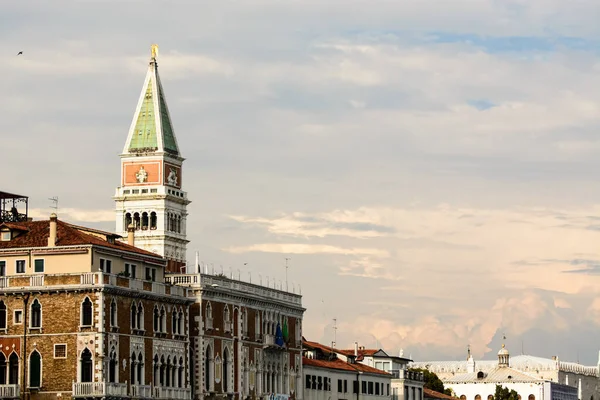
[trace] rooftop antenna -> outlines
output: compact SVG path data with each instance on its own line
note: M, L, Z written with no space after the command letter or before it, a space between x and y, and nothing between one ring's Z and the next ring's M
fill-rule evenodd
M47 199L53 202L53 205L49 206L51 208L55 209L55 213L58 214L58 203L59 199L58 196L55 196Z
M285 270L286 284L286 292L289 291L288 288L288 262L291 258L290 257L286 257L285 260L285 264L286 272Z
M334 340L332 344L332 348L334 348L336 347L337 333L337 320L338 319L334 318L333 319Z

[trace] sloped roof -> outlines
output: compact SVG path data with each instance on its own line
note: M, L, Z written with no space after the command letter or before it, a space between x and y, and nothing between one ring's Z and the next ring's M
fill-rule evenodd
M94 245L150 256L157 258L161 258L159 255L127 244L119 241L109 242L106 238L119 238L120 236L112 233L90 228L80 227L57 219L57 235L56 246ZM0 227L4 226L21 231L20 234L9 241L0 241L0 250L19 248L42 247L47 247L49 234L49 220L34 221L3 223ZM100 237L104 234L104 238Z
M513 368L507 367L497 367L487 372L479 371L473 373L469 373L458 375L445 379L443 383L471 383L475 382L484 383L504 383L508 382L531 383L542 382L544 380L533 377ZM482 375L482 377L478 379L478 375Z
M141 153L166 152L175 155L179 155L179 150L165 96L161 81L158 73L158 69L155 54L153 54L150 60L148 69L142 89L123 152L124 154L133 153Z
M423 390L424 398L428 398L444 400L456 400L457 398L446 394L435 391L432 390L427 388L423 388Z
M391 375L384 371L359 363L351 364L346 362L339 359L330 360L310 359L312 358L303 357L303 362L302 360L304 366L311 366L321 368L340 370L381 375L387 376L391 377Z

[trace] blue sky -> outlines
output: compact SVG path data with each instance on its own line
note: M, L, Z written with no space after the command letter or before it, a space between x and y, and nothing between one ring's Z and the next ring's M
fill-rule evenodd
M48 197L59 196L62 219L113 230L113 192L119 181L119 157L140 92L152 43L160 44L159 67L176 134L185 157L184 185L192 201L189 210L189 260L199 250L203 262L283 280L285 259L290 256L289 280L302 286L306 308L304 334L309 339L328 343L333 339L332 319L337 318L339 345L380 345L394 353L401 348L418 360L464 358L468 343L478 357L493 357L505 332L508 346L518 352L522 345L531 354L597 364L598 346L595 333L600 323L598 295L599 232L600 111L599 2L591 0L573 2L508 0L378 1L178 1L168 2L61 1L5 4L0 19L0 98L3 163L12 167L2 178L2 189L29 195L34 215L45 218L50 211Z

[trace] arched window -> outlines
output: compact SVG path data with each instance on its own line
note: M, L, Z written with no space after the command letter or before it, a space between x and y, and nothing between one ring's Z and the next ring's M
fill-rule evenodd
M137 384L139 385L143 385L144 383L144 363L143 354L141 351L138 355L137 364Z
M177 232L180 233L181 233L181 216L177 216Z
M9 357L8 384L13 385L18 384L19 370L19 358L15 352L13 351Z
M143 212L142 214L141 223L141 228L142 230L146 230L148 229L149 221L148 213L147 212Z
M177 330L179 335L183 335L184 333L184 312L182 308L180 308L178 315L177 326L178 326Z
M493 395L489 394L491 395L488 395L487 400L494 400Z
M137 329L142 330L144 330L144 311L143 306L141 300L139 304L138 303L137 314Z
M5 303L2 301L0 301L0 329L6 329L7 327L7 309Z
M466 400L466 396L465 395L461 395L460 398L462 400Z
M133 221L135 230L139 230L140 228L140 215L137 211L133 216Z
M168 231L172 231L172 222L173 222L172 218L171 213L168 213L167 215L167 219Z
M29 388L37 388L41 387L41 357L40 353L35 349L30 355L29 360Z
M535 396L534 394L530 394L528 397L528 400L535 400Z
M7 362L6 358L2 352L0 350L0 385L6 385L7 375Z
M172 313L172 333L175 335L179 334L177 327L177 311L174 309Z
M159 377L160 367L159 362L158 355L155 355L153 361L154 366L153 383L156 386L160 386L159 381Z
M230 391L229 379L231 374L231 362L228 348L225 348L223 355L223 392L226 393Z
M167 365L165 361L164 356L161 356L160 361L160 384L161 386L165 386L165 378Z
M42 310L40 302L36 299L32 302L30 313L31 311L30 320L30 328L39 328L41 327L42 317Z
M159 332L160 330L160 313L157 305L155 305L153 312L153 322L154 332Z
M80 367L80 382L93 382L93 369L92 354L88 348L86 348L81 352Z
M93 309L91 300L87 297L86 297L83 302L81 306L81 325L84 326L90 326L92 325L93 315Z
M184 362L183 357L180 357L179 362L177 380L179 388L184 387Z
M210 345L206 347L205 360L205 392L208 392L212 390L214 379L214 362L212 350Z
M157 216L156 212L151 212L150 215L150 229L154 229L153 230L157 228Z
M166 333L167 332L166 325L166 310L164 306L164 304L161 308L160 313L160 332Z
M118 368L118 361L116 351L114 347L111 348L109 363L109 382L117 382L118 376L117 372Z
M135 352L134 351L131 355L130 362L130 380L131 384L135 384L136 382L136 370L137 358L135 354Z
M475 397L475 400L481 400L481 397L478 393Z
M231 331L230 322L231 319L230 315L230 311L228 307L229 306L225 306L223 314L224 331L227 332Z
M137 329L137 306L134 300L131 305L131 314L130 319L131 329Z
M132 218L131 213L126 213L125 216L125 231L132 223Z
M110 309L110 323L111 327L117 327L117 307L116 300L113 298L111 302Z
M206 313L205 317L206 317L205 325L205 329L213 329L213 322L212 307L210 302L207 302L206 309Z

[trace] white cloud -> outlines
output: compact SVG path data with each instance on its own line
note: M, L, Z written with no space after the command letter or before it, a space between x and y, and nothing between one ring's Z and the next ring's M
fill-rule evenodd
M290 254L327 254L350 255L370 255L380 257L388 257L388 252L380 249L366 248L345 248L329 245L311 244L289 243L264 243L245 246L236 246L225 248L222 250L234 253L259 252Z
M73 222L115 222L115 210L92 210L72 208L60 208L58 211L58 218ZM35 219L48 219L50 215L54 210L48 209L47 210L35 208L29 210L29 216Z

